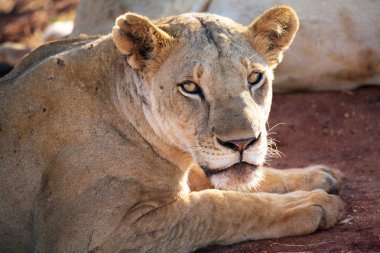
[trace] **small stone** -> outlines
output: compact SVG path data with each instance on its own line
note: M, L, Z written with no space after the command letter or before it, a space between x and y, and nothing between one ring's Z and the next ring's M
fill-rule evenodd
M340 92L346 95L353 96L354 94L354 92L349 90L344 90Z

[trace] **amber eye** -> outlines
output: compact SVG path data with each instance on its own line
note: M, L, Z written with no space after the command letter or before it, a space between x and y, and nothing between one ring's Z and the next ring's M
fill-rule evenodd
M251 90L254 86L258 86L261 85L264 81L264 75L262 73L258 72L253 72L248 78L248 82Z
M202 94L201 88L198 85L191 81L186 81L179 84L178 85L178 86L180 90L183 95L197 95L201 96Z
M181 86L185 92L191 93L195 93L197 92L199 88L196 84L192 83L185 83Z

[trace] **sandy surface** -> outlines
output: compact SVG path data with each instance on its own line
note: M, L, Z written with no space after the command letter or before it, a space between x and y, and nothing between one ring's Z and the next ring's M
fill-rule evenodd
M283 157L272 161L271 166L278 168L305 166L312 164L325 164L342 170L348 177L340 194L347 203L348 214L344 222L329 230L317 232L311 235L258 241L244 242L236 245L225 247L215 246L196 251L199 253L282 252L364 252L380 252L380 88L369 87L349 92L329 92L285 94L275 94L270 121L271 126L282 123L273 130L277 134L272 137L278 140L278 149L284 153Z

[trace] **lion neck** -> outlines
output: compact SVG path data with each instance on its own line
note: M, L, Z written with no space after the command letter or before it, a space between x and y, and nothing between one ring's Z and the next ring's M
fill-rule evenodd
M167 140L160 138L155 132L145 117L144 108L149 103L147 95L143 93L139 87L143 86L145 81L139 73L130 67L126 61L124 61L124 72L116 84L116 93L115 95L118 106L121 110L121 113L127 118L129 122L134 128L154 150L158 155L184 171L186 171L193 163L191 155L181 150L175 146L168 143Z

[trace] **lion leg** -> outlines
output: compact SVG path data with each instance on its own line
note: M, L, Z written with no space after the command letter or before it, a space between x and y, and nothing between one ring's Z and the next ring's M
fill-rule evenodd
M316 189L321 189L330 193L335 193L339 191L344 177L343 173L341 171L322 165L315 165L304 168L295 168L282 170L270 168L263 168L264 174L264 179L258 188L258 191L263 192L285 193L299 190L308 191Z
M198 166L197 165L193 165L189 170L188 179L189 186L191 191L199 191L203 190L210 189L214 188L202 169Z
M320 229L326 229L336 224L342 217L344 213L344 204L338 196L328 194L321 190L306 192L301 191L285 194L257 193L246 193L227 191L221 191L212 189L199 192L192 192L165 206L142 213L138 216L134 215L127 215L118 228L102 243L90 251L93 252L189 252L201 247L211 244L230 244L245 240L250 240L308 234Z
M264 178L256 188L251 191L256 192L286 193L299 190L308 191L316 189L321 189L327 192L334 193L339 191L344 177L343 173L341 171L322 165L314 165L305 168L301 168L283 169L283 170L265 167L261 169L264 175ZM188 179L191 191L199 191L214 188L204 173L199 167L194 165L190 168Z

